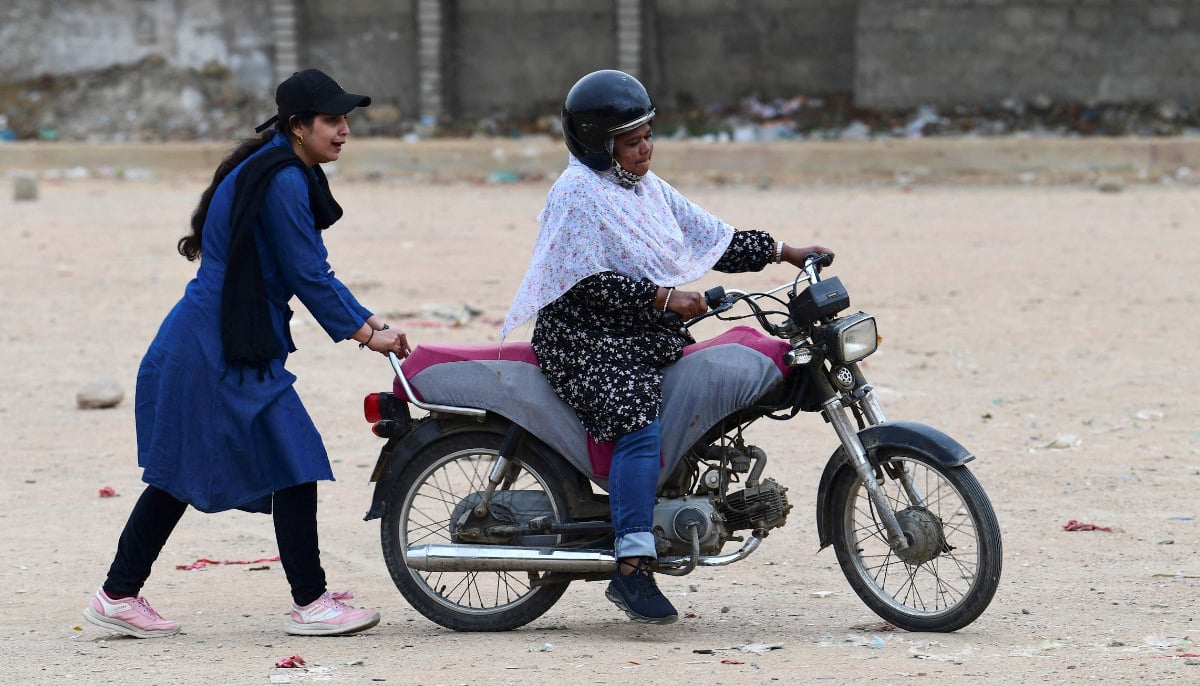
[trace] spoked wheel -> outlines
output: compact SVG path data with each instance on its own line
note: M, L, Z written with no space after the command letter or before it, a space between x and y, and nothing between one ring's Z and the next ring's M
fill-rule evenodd
M391 488L381 531L383 553L393 581L409 603L424 616L445 627L460 631L504 631L525 625L545 613L565 592L568 582L535 585L532 573L497 571L419 571L406 566L405 554L410 546L447 543L483 543L472 539L482 527L474 526L469 510L479 503L504 438L500 434L480 431L449 435L426 446L413 459ZM525 453L512 462L492 502L492 524L519 524L535 516L550 515L556 521L565 521L565 495L539 456ZM513 545L553 546L560 542L560 536L542 535L507 542Z
M833 492L836 505L833 541L840 567L857 594L878 615L898 627L911 631L951 632L970 624L987 608L998 586L1002 563L1002 545L997 521L987 496L973 475L964 467L946 467L922 455L894 454L880 458L876 474L909 544L905 551L892 551L885 528L862 482L854 471L845 469Z

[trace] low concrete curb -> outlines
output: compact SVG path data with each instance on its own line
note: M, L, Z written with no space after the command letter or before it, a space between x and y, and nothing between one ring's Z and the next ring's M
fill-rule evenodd
M693 182L771 184L835 182L878 179L979 181L984 182L1076 181L1108 176L1150 180L1185 176L1200 163L1200 138L1021 138L1012 137L854 141L786 141L766 143L714 143L662 140L657 143L654 171L674 183ZM566 165L566 150L559 141L547 138L466 139L408 142L392 139L352 139L335 172L348 178L424 182L505 182L554 178ZM0 174L35 173L42 175L112 176L129 178L208 177L233 143L100 144L17 142L0 144Z

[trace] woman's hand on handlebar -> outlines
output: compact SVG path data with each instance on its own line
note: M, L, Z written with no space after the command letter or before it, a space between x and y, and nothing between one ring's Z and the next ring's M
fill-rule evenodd
M813 245L801 247L795 247L785 244L783 250L783 260L799 268L805 267L805 260L808 255L814 254L828 255L827 259L823 261L823 266L828 266L833 263L834 255L833 251L819 245Z
M709 309L704 297L700 292L690 291L673 290L666 310L678 313L686 320L694 318L706 313Z

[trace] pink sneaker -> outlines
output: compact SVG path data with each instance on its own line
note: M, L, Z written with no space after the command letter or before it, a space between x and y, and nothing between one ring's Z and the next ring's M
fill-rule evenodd
M179 623L161 617L145 598L141 597L113 600L101 588L92 598L83 613L86 620L95 625L138 638L168 637L176 634L179 630Z
M294 604L286 631L290 634L324 636L349 634L368 629L377 625L380 620L380 613L370 610L353 608L341 601L354 597L350 592L332 593L326 592L311 604L301 607Z

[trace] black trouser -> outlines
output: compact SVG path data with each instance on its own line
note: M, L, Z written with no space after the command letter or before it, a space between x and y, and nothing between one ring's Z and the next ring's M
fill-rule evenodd
M103 587L110 596L136 596L150 575L152 566L188 505L154 486L147 486L135 505L120 537L116 554ZM313 481L273 493L273 520L281 561L295 604L308 605L326 591L325 574L321 566L317 533L317 484Z

